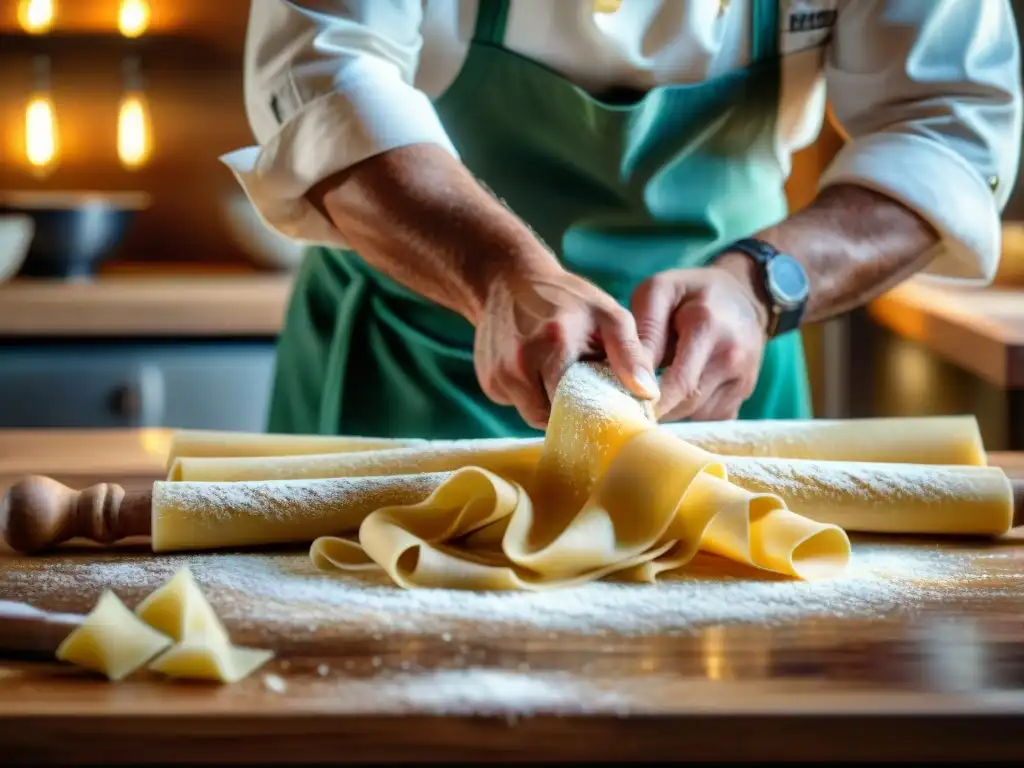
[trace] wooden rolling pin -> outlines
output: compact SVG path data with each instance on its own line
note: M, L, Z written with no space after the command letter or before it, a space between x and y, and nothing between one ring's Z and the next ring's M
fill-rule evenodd
M85 615L44 611L24 603L7 601L0 601L0 656L25 655L53 657L63 640L84 621Z
M102 483L77 491L46 476L29 476L9 488L0 506L0 540L16 553L29 554L46 550L75 538L106 545L131 537L149 536L151 532L152 488L127 493L122 486L112 483Z

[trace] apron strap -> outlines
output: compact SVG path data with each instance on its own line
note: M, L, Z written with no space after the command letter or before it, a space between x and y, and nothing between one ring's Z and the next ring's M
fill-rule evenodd
M509 9L509 0L478 0L478 5L475 29L472 40L476 42L499 47L503 45L505 36Z
M750 59L751 63L761 62L778 56L779 48L779 0L751 0L750 7L750 40L751 52Z

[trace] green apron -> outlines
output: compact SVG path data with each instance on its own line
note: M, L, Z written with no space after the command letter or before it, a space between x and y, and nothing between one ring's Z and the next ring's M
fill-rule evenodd
M779 99L778 0L751 0L751 66L700 84L665 86L610 102L594 97L550 69L503 47L509 0L482 0L467 60L455 82L436 102L437 110L465 165L531 227L570 271L590 279L627 307L632 290L647 277L668 269L701 266L724 245L780 221L787 212L783 174L774 151L776 113ZM481 391L472 363L473 327L457 314L427 301L367 265L356 253L319 248L309 251L301 268L278 350L269 428L270 432L436 438L505 437L535 435L513 408L492 403ZM740 418L809 418L810 404L801 337L792 332L768 343L756 391L742 406Z

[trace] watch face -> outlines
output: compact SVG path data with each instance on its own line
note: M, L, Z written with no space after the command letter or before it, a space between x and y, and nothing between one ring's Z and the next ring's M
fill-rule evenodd
M793 258L785 254L778 254L769 262L767 271L768 287L777 303L792 306L798 305L806 300L809 292L809 283L807 275L801 264Z

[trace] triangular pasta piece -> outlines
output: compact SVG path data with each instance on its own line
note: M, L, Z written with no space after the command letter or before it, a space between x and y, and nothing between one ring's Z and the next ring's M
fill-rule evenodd
M195 644L184 642L175 645L150 663L149 669L174 678L202 680L225 683L233 683L242 679L274 657L272 651L233 646L229 643L219 644Z
M56 652L57 659L102 673L111 680L120 680L129 675L172 644L171 638L153 628L133 614L113 592L105 591L82 623L61 643Z
M169 636L176 642L181 642L188 637L204 638L204 642L228 642L228 634L203 594L189 569L183 568L161 587L154 591L137 606L135 612L138 617L151 626Z

